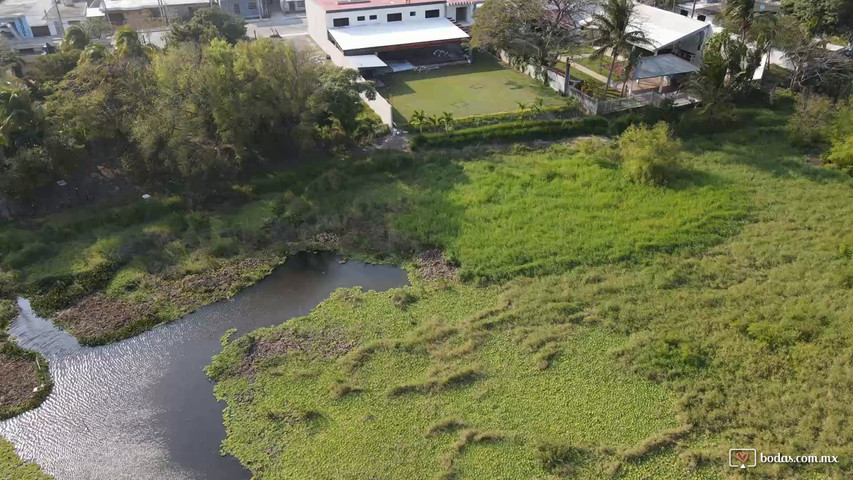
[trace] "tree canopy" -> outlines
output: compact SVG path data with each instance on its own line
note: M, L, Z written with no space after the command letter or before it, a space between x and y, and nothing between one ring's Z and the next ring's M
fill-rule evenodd
M481 48L506 51L510 56L541 67L551 67L557 62L560 56L582 42L580 31L582 21L587 19L593 10L594 2L590 0L533 0L529 1L507 0L489 0L478 10L477 19L472 28L472 45Z
M167 41L171 44L190 41L195 43L208 44L214 39L221 39L231 44L235 43L246 35L246 27L243 18L223 11L217 7L198 9L187 23L173 22Z

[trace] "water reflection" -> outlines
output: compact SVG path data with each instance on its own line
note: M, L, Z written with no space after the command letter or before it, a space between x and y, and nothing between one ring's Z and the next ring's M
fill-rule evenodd
M33 313L27 300L18 299L22 312L9 329L23 347L39 351L48 358L55 385L52 394L41 407L0 424L0 434L14 443L21 457L38 463L58 480L103 479L183 479L230 480L250 478L235 458L219 456L220 443L224 436L221 414L223 405L213 400L212 385L201 371L220 348L219 337L230 328L237 328L239 334L306 314L338 287L362 286L366 290L385 290L408 283L405 272L397 268L352 262L341 264L333 254L302 254L293 257L268 278L229 300L204 307L183 319L113 345L94 348L80 347L72 337Z

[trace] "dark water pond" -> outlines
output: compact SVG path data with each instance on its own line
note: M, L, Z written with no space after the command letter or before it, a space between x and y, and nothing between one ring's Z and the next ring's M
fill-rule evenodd
M238 336L260 327L278 324L289 318L304 315L339 287L361 286L366 290L384 290L408 284L406 273L398 268L352 262L341 264L333 254L301 254L291 258L266 279L236 295L233 299L206 306L178 321L115 344L96 348L80 347L72 337L33 313L27 300L19 299L22 314L15 320L10 330L23 347L41 352L48 359L55 384L52 394L41 407L0 424L0 434L10 440L23 459L37 462L58 480L111 479L176 479L239 480L251 477L234 457L219 455L220 443L225 435L222 419L223 404L214 401L211 385L202 370L221 348L219 338L230 328L238 328Z

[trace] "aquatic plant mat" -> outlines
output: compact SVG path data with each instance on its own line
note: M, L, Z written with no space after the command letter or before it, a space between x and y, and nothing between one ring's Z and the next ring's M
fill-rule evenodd
M754 109L739 130L685 139L681 174L665 188L632 185L599 149L581 146L503 151L466 150L448 159L398 164L399 169L345 178L323 197L303 197L317 208L359 221L352 232L336 232L357 239L366 223L382 244L415 245L414 252L439 247L462 281L429 278L430 262L415 258L414 285L385 293L340 290L307 316L232 340L208 367L218 398L227 400L225 452L236 455L258 478L725 478L731 475L727 450L747 446L762 452L838 455L841 464L763 465L750 472L760 477L843 478L853 473L853 382L850 338L853 312L853 211L849 207L853 183L847 175L808 164L785 140L786 110ZM313 339L276 351L257 347L277 338ZM346 348L327 348L344 341Z

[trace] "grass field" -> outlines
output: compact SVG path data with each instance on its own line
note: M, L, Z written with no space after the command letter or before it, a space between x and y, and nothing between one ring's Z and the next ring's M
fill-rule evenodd
M853 471L853 432L845 425L853 415L850 344L853 238L845 226L853 222L853 211L838 207L850 200L852 181L846 175L807 164L784 138L785 109L744 111L743 126L736 131L685 139L684 175L667 189L623 184L617 167L588 152L557 146L538 151L495 152L472 150L387 172L351 177L341 189L324 193L315 206L346 216L381 210L385 233L443 248L460 264L462 275L485 282L428 284L415 278L413 286L387 293L338 292L309 316L235 340L213 362L208 372L218 379L216 394L228 403L225 419L229 437L223 447L265 478L332 477L445 478L724 478L730 474L726 452L734 445L748 445L764 452L823 452L840 457L842 464L801 466L764 465L752 472L759 477L842 478ZM257 355L265 351L285 351L286 355Z
M227 401L225 451L236 455L258 478L727 478L727 450L735 446L788 454L839 455L840 465L763 465L748 474L760 478L848 478L853 472L853 356L853 289L852 180L842 173L805 162L784 134L790 110L781 100L775 109L742 109L739 128L683 138L683 151L667 152L681 160L682 169L665 188L628 183L619 164L590 144L377 154L258 178L251 201L210 212L186 212L163 199L138 211L73 212L48 223L4 226L0 233L2 259L25 283L72 272L77 280L62 292L80 293L104 259L123 259L94 290L107 299L153 304L166 321L188 306L154 294L176 288L175 279L192 278L183 291L195 305L260 279L279 256L292 249L334 249L359 258L406 263L416 252L437 247L450 257L461 279L427 281L413 274L413 285L386 293L340 290L308 316L233 339L207 370L217 380L216 395ZM201 293L195 287L217 278L237 280Z
M386 77L390 86L380 93L389 99L400 121L408 120L415 110L424 110L428 116L450 112L455 117L519 110L518 102L530 104L538 97L542 97L546 106L565 105L565 99L556 92L533 79L503 65L494 57L486 53L476 52L473 64L445 67L430 72L418 73L413 71L397 73Z

